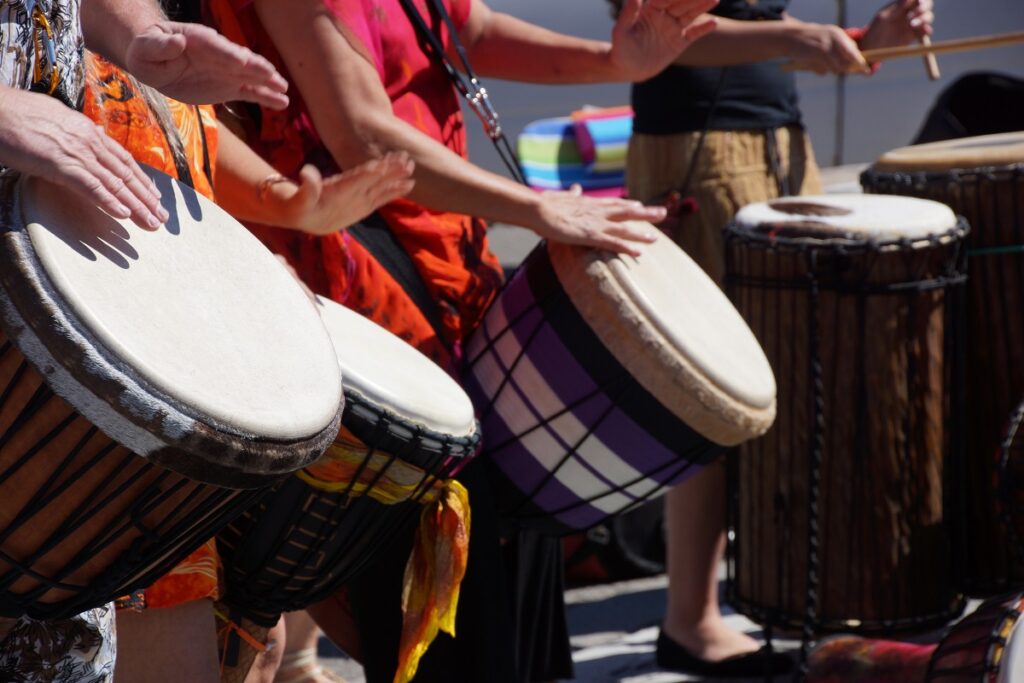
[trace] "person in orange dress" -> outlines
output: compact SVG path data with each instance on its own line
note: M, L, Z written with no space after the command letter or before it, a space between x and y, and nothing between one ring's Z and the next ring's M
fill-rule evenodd
M299 182L285 181L227 130L219 127L213 107L190 105L159 95L96 54L87 56L84 114L102 126L106 134L130 153L134 159L178 179L211 200L215 198L214 183L217 178L219 203L229 212L312 233L334 231L354 221L383 202L409 191L412 166L401 154L326 180L312 168L300 173ZM215 541L211 539L151 586L121 600L118 613L119 651L116 667L116 678L139 683L188 680L192 683L214 683L219 680L213 602L220 597L219 577L220 567Z

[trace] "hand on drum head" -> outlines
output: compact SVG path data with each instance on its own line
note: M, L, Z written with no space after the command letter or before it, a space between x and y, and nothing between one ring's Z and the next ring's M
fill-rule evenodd
M142 228L155 229L170 217L161 205L159 191L126 151L106 135L102 129L86 117L48 96L0 86L0 163L23 173L44 178L89 200L116 218L129 218Z
M215 103L245 99L273 109L283 109L288 105L287 82L266 59L232 42L212 29L198 24L158 21L132 39L125 54L126 69L143 82L180 101L198 104Z
M924 36L931 35L933 31L934 11L933 0L896 0L882 8L873 18L861 43L862 49L874 49L906 45Z
M300 172L299 184L290 183L280 190L289 196L282 198L282 213L290 226L315 235L326 235L344 228L367 216L381 206L409 193L415 184L412 178L415 165L406 152L388 154L380 159L371 160L344 172L324 179L315 167L306 164Z
M788 40L787 54L792 58L792 68L813 71L819 75L853 73L871 74L871 69L854 40L840 27L828 24L808 23L790 20L787 25L790 30L785 33Z
M712 17L697 18L717 5L718 0L625 0L613 29L611 59L622 81L643 81L659 73L695 41L713 30L717 24Z
M538 223L530 226L536 233L549 240L590 246L614 252L639 256L643 244L655 242L657 236L651 226L628 221L660 222L666 215L665 207L647 207L637 201L611 198L598 198L583 196L580 186L576 185L571 190L563 192L546 192L540 195L537 210Z

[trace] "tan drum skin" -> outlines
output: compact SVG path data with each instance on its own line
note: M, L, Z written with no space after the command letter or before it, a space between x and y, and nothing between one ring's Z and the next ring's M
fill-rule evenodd
M942 623L960 609L949 568L950 544L943 525L943 461L949 442L948 434L945 290L895 295L857 296L879 286L937 277L945 273L957 249L954 215L938 203L829 194L753 205L740 211L734 223L764 234L761 249L727 238L728 287L731 297L764 348L778 380L778 412L775 425L763 438L741 445L735 463L735 505L730 597L742 612L786 626L801 626L807 609L811 451L814 425L811 341L815 333L821 369L823 422L818 516L817 625L822 631L879 631L916 622ZM816 269L819 286L816 333L808 285L810 248L817 252ZM855 243L869 236L906 240L867 253L856 251ZM808 248L765 250L772 234L802 239Z

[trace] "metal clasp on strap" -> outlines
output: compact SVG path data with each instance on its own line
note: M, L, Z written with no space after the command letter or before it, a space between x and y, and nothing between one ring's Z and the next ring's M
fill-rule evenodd
M60 74L55 45L53 28L48 18L43 10L39 8L35 0L27 0L26 5L32 24L32 43L34 52L33 79L33 86L44 81L44 76L42 63L44 54L49 67L49 87L47 93L51 95L56 91L60 81Z

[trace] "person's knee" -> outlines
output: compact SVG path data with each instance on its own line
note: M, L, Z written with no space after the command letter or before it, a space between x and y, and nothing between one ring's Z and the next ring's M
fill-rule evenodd
M194 600L173 607L149 609L140 612L122 611L117 614L118 649L115 679L139 683L173 683L186 680L192 683L219 683L219 671L216 647L216 631L212 600Z

